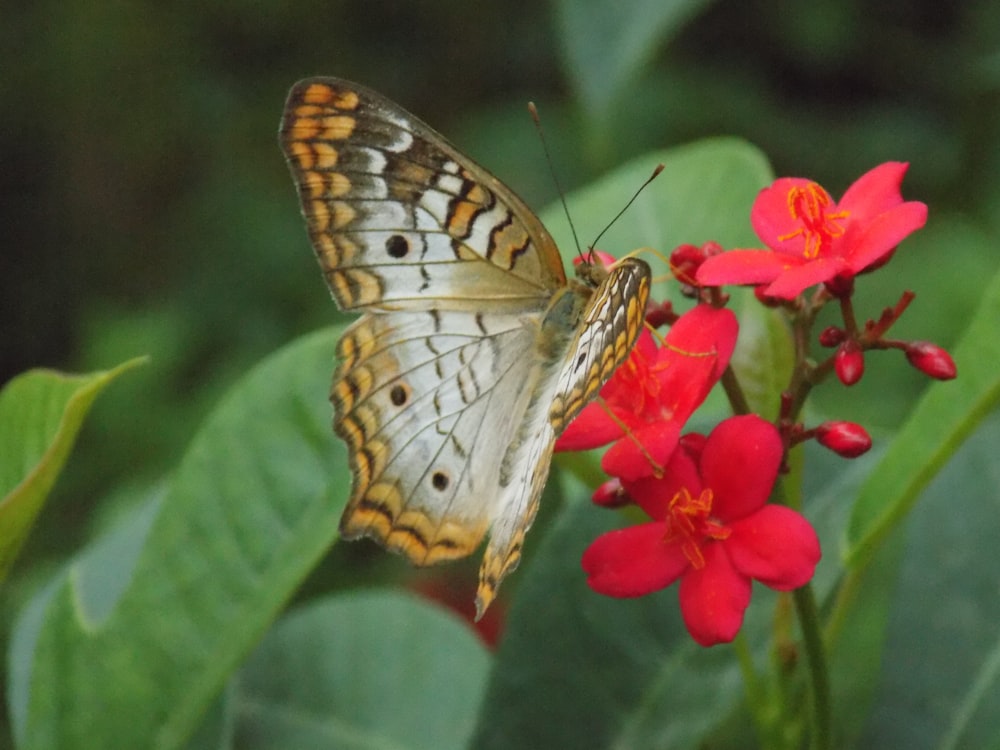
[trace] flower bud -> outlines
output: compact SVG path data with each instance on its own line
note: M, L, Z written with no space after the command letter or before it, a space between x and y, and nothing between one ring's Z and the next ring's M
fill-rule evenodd
M853 295L854 287L854 275L838 275L824 283L826 290L834 297L840 299L846 299Z
M864 428L855 423L844 421L827 421L818 426L815 431L817 440L820 444L841 456L847 458L855 458L865 453L871 448L872 442L870 437Z
M942 348L930 342L918 341L910 344L906 347L905 352L907 359L914 367L930 377L941 380L949 380L955 378L957 374L956 366L950 354Z
M849 386L853 385L860 380L864 372L864 354L857 342L852 339L848 339L841 344L835 356L834 365L837 376L844 385Z
M717 242L709 241L698 247L691 244L683 244L677 247L670 255L670 266L672 274L682 284L692 287L698 287L702 286L696 281L696 272L703 262L709 257L722 253L723 249Z
M707 440L706 436L700 433L690 432L692 433L686 433L680 437L678 445L679 449L685 450L691 457L696 462L700 461L701 454Z
M652 328L656 329L666 325L671 324L677 320L678 316L674 311L670 300L665 300L659 303L649 302L647 305L645 317L646 324Z
M626 492L618 478L614 477L600 485L592 494L592 501L597 505L608 508L617 508L622 507L631 503L631 499Z
M845 340L846 334L844 330L835 326L831 326L824 329L819 335L818 340L822 347L831 348L839 345Z

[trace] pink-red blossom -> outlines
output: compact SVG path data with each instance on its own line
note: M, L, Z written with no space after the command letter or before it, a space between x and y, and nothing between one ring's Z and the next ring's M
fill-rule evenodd
M642 333L632 353L601 390L600 399L584 408L557 441L556 450L585 450L612 443L602 459L602 467L607 474L626 480L634 480L652 474L664 465L676 447L684 423L705 398L728 364L738 334L738 324L732 311L701 304L682 315L673 325L659 347L648 330Z
M679 596L683 619L693 639L705 646L731 641L741 627L754 579L780 591L802 587L812 576L820 555L819 539L806 519L791 508L766 503L781 465L783 445L776 427L754 415L728 418L703 439L684 440L668 461L662 479L650 476L622 484L632 499L651 517L651 522L609 532L596 539L583 555L582 564L592 589L607 596L630 597L646 595L680 581Z
M824 283L836 294L849 294L854 276L886 262L900 241L926 223L927 209L925 203L902 200L900 185L908 165L900 162L887 162L874 168L855 181L837 203L818 183L803 178L781 178L760 192L751 211L751 222L758 236L768 249L738 249L707 258L697 270L697 280L701 285L746 284L764 285L763 293L772 297L791 299L810 286Z

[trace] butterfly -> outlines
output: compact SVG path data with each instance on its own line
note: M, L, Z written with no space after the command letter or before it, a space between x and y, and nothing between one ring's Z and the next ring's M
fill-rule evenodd
M335 431L346 443L354 485L339 526L342 538L371 537L419 566L466 557L489 535L480 569L476 603L478 619L490 604L502 579L518 565L525 535L536 514L557 436L627 357L642 328L651 277L650 268L642 259L623 259L607 269L586 259L568 281L557 246L540 221L508 187L399 105L358 84L334 78L310 78L293 85L285 106L279 138L297 188L310 239L330 290L340 309L363 314L341 336L331 394Z

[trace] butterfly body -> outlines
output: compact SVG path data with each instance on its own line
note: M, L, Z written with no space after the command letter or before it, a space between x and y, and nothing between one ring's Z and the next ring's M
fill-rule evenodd
M429 127L382 96L355 84L330 77L301 81L290 92L279 136L297 186L310 237L333 297L342 309L364 313L340 338L332 395L336 433L346 441L354 482L340 526L343 538L370 536L420 565L463 557L473 552L489 531L477 598L479 614L489 605L502 578L517 565L524 536L534 517L547 476L555 438L623 361L641 329L651 274L646 263L629 258L606 270L586 264L576 279L567 281L556 245L535 215L497 179L463 155Z

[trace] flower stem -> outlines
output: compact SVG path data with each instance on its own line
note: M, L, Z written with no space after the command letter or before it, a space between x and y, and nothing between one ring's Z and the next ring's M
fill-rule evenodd
M808 663L813 699L811 741L810 746L815 750L828 750L832 747L830 693L824 643L821 632L815 596L812 585L808 584L792 592L803 634L803 641Z

